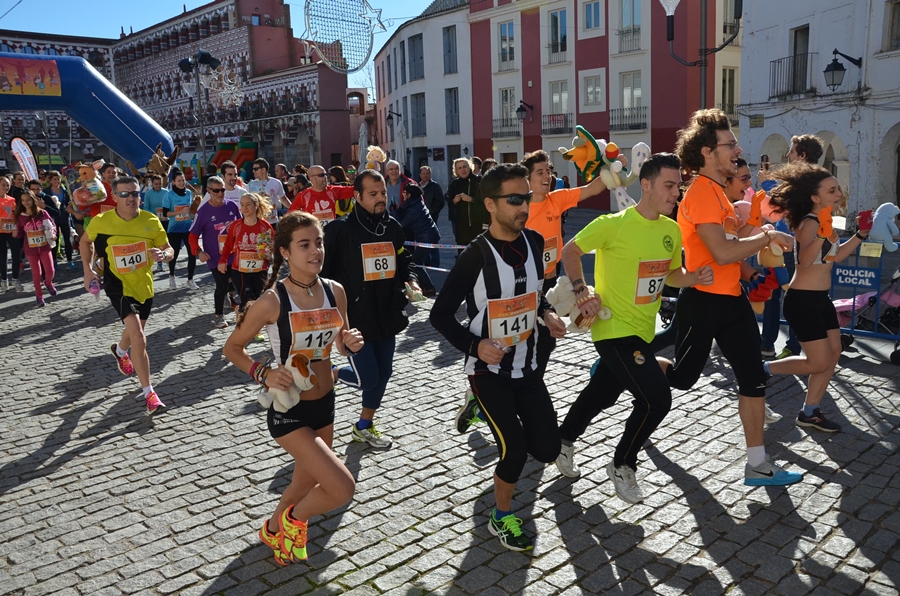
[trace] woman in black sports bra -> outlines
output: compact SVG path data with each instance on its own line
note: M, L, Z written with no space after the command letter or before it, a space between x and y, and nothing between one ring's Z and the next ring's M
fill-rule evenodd
M783 303L784 316L795 332L804 354L764 363L767 373L776 374L809 375L806 401L798 415L797 424L827 432L839 432L840 426L824 417L819 406L832 377L841 353L840 330L835 309L829 295L832 281L833 263L843 261L853 253L867 236L868 232L858 232L842 244L831 224L831 210L843 204L845 199L838 182L827 169L798 161L772 173L779 184L769 193L775 210L783 213L795 236L796 269Z
M330 355L333 346L345 356L363 348L362 334L348 325L346 293L339 283L319 277L324 259L323 234L319 221L311 214L295 211L282 218L275 235L273 267L261 297L246 309L222 351L229 360L266 389L259 399L268 406L267 423L271 436L296 460L291 482L285 490L272 517L265 522L259 534L264 543L273 548L276 563L283 565L306 558L307 527L309 518L341 507L351 500L355 489L355 479L332 450L335 396ZM245 347L266 326L275 357L261 362L252 360ZM277 280L283 263L288 264L288 277ZM299 373L300 381L291 371L291 367Z

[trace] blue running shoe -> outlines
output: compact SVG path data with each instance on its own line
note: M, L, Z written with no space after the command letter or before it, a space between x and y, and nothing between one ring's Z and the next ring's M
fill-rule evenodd
M744 484L748 486L785 486L800 482L803 478L802 474L787 471L772 462L767 456L763 464L753 469L749 464L745 464L745 475Z

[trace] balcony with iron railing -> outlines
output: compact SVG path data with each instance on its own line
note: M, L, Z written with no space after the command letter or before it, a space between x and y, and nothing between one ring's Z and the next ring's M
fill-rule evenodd
M493 119L492 134L492 138L517 138L521 136L521 126L517 117L512 117L510 118L505 118Z
M640 107L622 108L613 109L609 110L610 123L609 128L610 131L634 131L647 129L647 107L639 106Z
M546 114L542 116L542 135L570 135L574 133L574 119L572 113L559 113L557 114Z
M723 24L723 29L722 42L726 41L730 37L734 34L737 29L737 22L734 20L726 20ZM735 47L740 46L740 40L741 38L739 34L729 45Z
M548 52L548 63L549 65L565 63L567 60L566 43L553 42L547 46Z
M640 38L641 34L641 30L640 26L634 26L623 29L617 30L616 34L619 40L619 49L618 53L622 54L631 52L640 51L641 47Z
M739 117L737 108L737 104L731 103L718 103L716 107L726 113L730 121L731 125L735 127L739 125Z
M812 83L813 73L817 71L815 67L816 53L805 53L784 57L770 62L770 84L769 99L780 98L784 99L799 95L816 94L816 89Z
M514 51L501 51L498 56L498 72L502 72L511 71L515 69L514 55Z

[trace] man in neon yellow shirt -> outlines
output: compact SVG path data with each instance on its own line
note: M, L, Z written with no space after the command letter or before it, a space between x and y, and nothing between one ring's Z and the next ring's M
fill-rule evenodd
M169 262L175 253L168 243L167 234L156 214L141 210L139 184L135 178L125 176L116 179L110 184L117 204L116 209L97 214L86 227L79 243L84 270L84 288L92 292L92 283L97 282L93 289L99 292L99 276L93 268L95 253L104 259L104 288L125 327L120 341L109 348L120 372L128 377L136 371L144 392L147 414L151 415L165 407L152 387L144 328L151 309L154 290L151 262ZM134 360L129 357L128 350L134 347Z
M598 319L591 328L592 340L602 358L595 373L570 409L560 429L563 446L556 463L561 473L572 478L581 474L574 462L574 442L601 411L612 406L625 389L634 396L634 406L607 472L614 483L618 497L630 503L639 503L643 497L635 477L638 450L662 421L671 407L671 390L651 348L663 284L680 287L712 284L712 268L702 267L690 273L682 265L681 233L678 224L668 217L676 206L681 182L680 161L674 154L662 153L651 156L640 170L641 195L640 203L621 212L598 217L566 244L562 252L563 265L571 277L582 315L589 317L597 315L602 304L610 309L611 317L605 320ZM596 250L596 295L589 295L583 276L581 256Z

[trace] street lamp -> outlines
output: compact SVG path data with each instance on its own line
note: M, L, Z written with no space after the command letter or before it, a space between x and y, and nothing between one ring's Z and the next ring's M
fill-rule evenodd
M178 65L181 71L187 74L194 73L196 88L200 144L202 161L201 170L198 174L198 180L202 181L203 176L207 165L205 145L204 119L205 115L202 105L202 87L200 77L200 65L205 65L211 70L215 70L220 66L221 62L205 50L199 49L195 56L181 60Z
M672 57L683 65L690 67L698 66L700 70L700 109L706 108L706 102L708 55L717 53L727 46L736 38L740 31L740 22L742 15L742 0L734 0L734 13L736 24L734 33L718 47L712 48L707 48L707 0L700 0L700 37L701 47L699 51L700 59L689 63L674 53L674 35L675 31L674 14L680 0L659 0L665 11L667 18L667 39Z
M394 120L393 116L397 116L398 118L402 118L402 115L393 111L389 109L388 114L385 121L387 126L390 128L393 128Z
M520 105L515 111L517 118L520 123L524 122L528 110L531 110L532 114L530 121L533 121L533 106L527 103L520 99Z
M838 54L843 57L859 68L862 66L862 58L855 59L835 49L833 49L833 61L826 67L824 73L826 84L834 93L842 84L846 70L844 66L837 58ZM858 86L861 87L861 80Z

